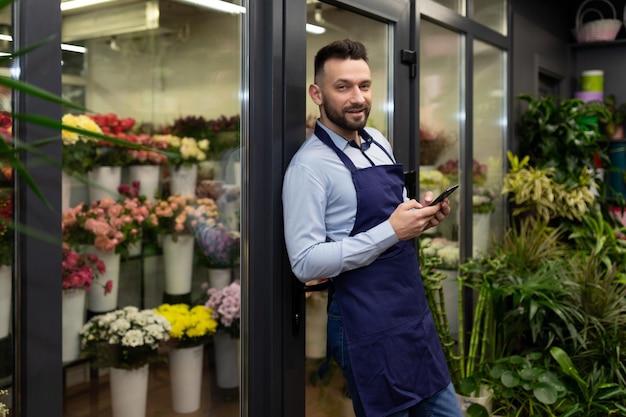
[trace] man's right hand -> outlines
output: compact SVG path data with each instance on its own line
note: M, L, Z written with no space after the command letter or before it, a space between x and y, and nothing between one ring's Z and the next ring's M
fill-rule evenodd
M438 225L440 221L444 219L447 214L444 210L444 205L449 209L446 199L440 204L433 206L425 206L413 199L400 204L389 217L389 221L399 241L412 239L422 234L426 229Z

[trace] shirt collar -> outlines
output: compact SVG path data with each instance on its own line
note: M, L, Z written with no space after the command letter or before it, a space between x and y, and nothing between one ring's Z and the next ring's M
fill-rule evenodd
M350 146L354 148L359 149L358 145L357 145L355 140L351 140L349 141L340 135L331 130L321 123L318 118L317 123L328 133L331 139L336 146L340 149L345 149L346 146ZM372 137L364 128L358 132L361 138L361 145L360 150L365 151L369 148L373 141Z

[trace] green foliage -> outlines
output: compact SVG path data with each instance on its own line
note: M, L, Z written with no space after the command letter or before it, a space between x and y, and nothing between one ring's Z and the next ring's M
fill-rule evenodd
M514 203L513 212L514 217L524 214L539 217L547 222L553 219L566 219L579 221L589 210L596 200L592 187L595 183L591 174L586 168L579 171L579 176L574 185L569 185L559 182L556 167L537 168L529 165L530 159L527 155L521 161L509 151L508 158L512 169L504 176L502 194L510 194L509 200Z
M563 373L569 378L569 386L571 393L568 397L567 407L563 407L563 417L578 416L585 417L626 416L626 387L622 384L607 382L607 376L596 366L583 378L567 353L562 349L555 346L550 349L550 353L559 364Z
M495 403L494 414L502 414L520 416L540 415L553 416L557 415L556 410L563 404L567 391L566 385L560 380L559 376L550 370L550 364L546 363L541 352L534 352L527 355L514 355L502 358L496 361L489 374L491 381L490 385Z
M598 142L602 138L598 124L598 117L607 117L606 111L577 99L560 100L553 96L546 96L534 100L530 95L520 95L519 99L528 102L528 108L521 116L518 127L521 154L530 157L538 168L554 168L557 182L571 188L578 186L581 170L595 170L593 154L601 154L607 162L608 158Z

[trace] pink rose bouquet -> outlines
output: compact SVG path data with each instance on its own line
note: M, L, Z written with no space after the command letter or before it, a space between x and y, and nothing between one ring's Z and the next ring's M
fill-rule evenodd
M150 213L147 225L158 233L167 234L193 234L199 224L204 224L210 226L214 225L219 214L217 204L213 199L207 198L198 198L191 196L172 195L167 198L155 201Z
M68 247L63 247L62 274L62 287L64 290L71 289L84 289L88 292L92 284L99 276L105 273L106 269L104 262L99 259L96 255L90 254L82 255ZM103 284L105 291L105 295L111 292L112 288L112 281L110 280Z
M103 253L120 253L128 256L128 247L141 239L144 222L148 219L151 207L150 203L137 198L126 198L116 201L108 197L88 205L81 203L75 207L69 209L63 213L62 230L63 240L74 247L78 245L93 245Z

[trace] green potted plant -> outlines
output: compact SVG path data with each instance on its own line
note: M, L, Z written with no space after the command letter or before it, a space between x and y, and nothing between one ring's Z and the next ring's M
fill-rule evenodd
M616 96L614 94L610 94L605 97L602 105L606 111L600 113L599 120L605 134L608 139L624 139L624 123L626 120L626 103L617 104Z

